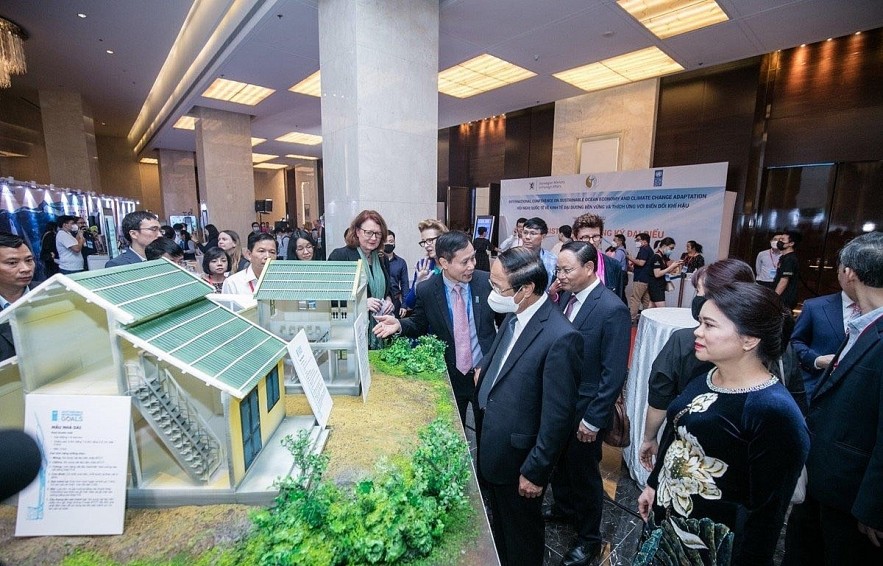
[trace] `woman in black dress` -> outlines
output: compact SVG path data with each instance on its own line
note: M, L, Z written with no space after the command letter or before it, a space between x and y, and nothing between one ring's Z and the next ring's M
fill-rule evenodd
M478 237L472 241L475 252L475 258L476 262L475 269L490 272L490 262L489 251L491 248L491 244L487 237L487 227L478 227Z
M680 260L676 261L670 261L670 257L675 247L675 241L670 237L666 237L659 241L654 245L655 253L651 260L651 265L652 273L648 288L651 303L653 307L666 307L665 296L668 281L666 276L681 268L682 263Z

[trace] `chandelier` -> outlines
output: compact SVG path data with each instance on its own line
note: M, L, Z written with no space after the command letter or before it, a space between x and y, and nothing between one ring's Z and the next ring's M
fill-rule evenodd
M18 25L7 19L0 17L0 88L7 88L11 86L11 75L22 75L27 71L23 43L28 37L26 32Z

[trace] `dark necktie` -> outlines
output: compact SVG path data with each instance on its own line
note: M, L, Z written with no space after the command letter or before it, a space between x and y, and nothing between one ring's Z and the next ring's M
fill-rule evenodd
M503 334L494 356L486 370L478 395L479 408L483 409L486 407L490 391L495 383L501 368L502 363L514 334L514 328L518 317L513 315L503 329Z
M577 302L577 298L575 294L572 294L565 308L564 312L564 316L569 320L571 320L571 314Z

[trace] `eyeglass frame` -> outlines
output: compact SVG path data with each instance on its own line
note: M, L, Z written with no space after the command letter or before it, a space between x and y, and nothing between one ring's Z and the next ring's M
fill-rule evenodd
M158 233L162 230L162 226L154 226L152 227L140 227L136 229L139 231L149 231L154 233Z
M366 230L360 227L357 229L360 230L368 239L372 239L375 238L380 239L382 236L382 232L378 231Z
M435 242L439 237L440 236L437 236L433 238L429 238L422 240L421 239L418 243L421 247L425 248L427 244L431 244Z
M576 270L578 268L564 268L556 267L554 273L556 277L557 277L560 272L563 272L565 276L568 276Z
M576 239L582 242L591 243L602 240L603 237L600 233L595 235L586 235Z
M497 288L497 287L493 282L489 281L492 290L497 293L501 295L507 291L510 290L515 290L513 294L513 296L519 292L523 286L519 286L517 290L516 291L514 286L504 289L501 290Z

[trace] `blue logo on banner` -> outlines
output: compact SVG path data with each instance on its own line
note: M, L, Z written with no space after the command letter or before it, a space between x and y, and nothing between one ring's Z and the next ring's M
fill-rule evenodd
M654 179L653 186L656 187L661 187L663 184L663 170L658 170L654 171Z
M51 413L51 421L55 422L56 421L58 420L58 412L57 410L53 410Z

